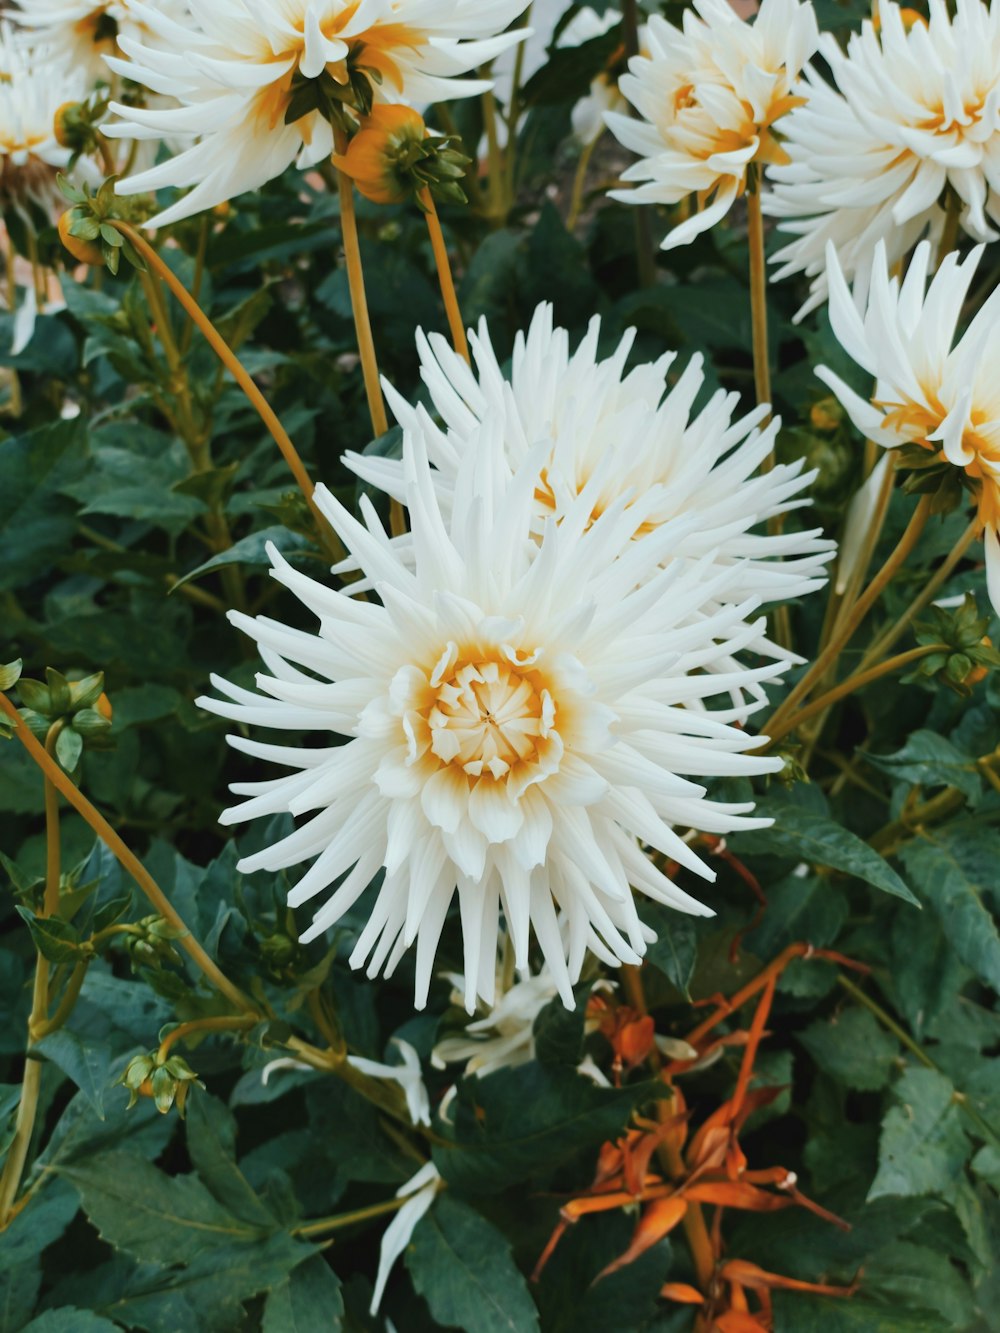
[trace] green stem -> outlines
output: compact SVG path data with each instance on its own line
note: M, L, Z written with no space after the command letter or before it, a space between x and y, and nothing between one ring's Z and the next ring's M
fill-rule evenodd
M52 1017L39 1024L35 1032L36 1041L61 1028L70 1017L80 993L89 965L90 959L84 959L77 963L70 976L59 1004Z
M517 46L513 71L511 97L507 117L508 135L505 168L505 198L508 209L512 207L516 197L516 178L517 140L521 111L521 102L520 98L525 52L525 42L521 41ZM518 28L524 28L529 25L532 7L530 3L520 18Z
M0 1180L0 1228L6 1227L12 1215L26 1164L34 1131L41 1085L43 1062L30 1056L26 1057L14 1134ZM42 918L56 916L59 908L61 873L61 849L58 796L55 784L46 776L44 788L46 839L46 872ZM37 951L31 1006L27 1027L29 1048L44 1034L42 1030L47 1019L50 964L41 951ZM60 719L49 728L44 749L32 738L36 747L49 764L58 768L54 759L55 745L63 725ZM6 709L20 719L5 695L0 694Z
M795 714L782 727L771 730L769 741L773 744L817 714L823 712L854 692L860 690L881 677L904 668L925 657L938 652L949 652L948 646L942 643L919 647L893 657L866 671L856 673L822 695Z
M810 669L782 703L763 730L765 734L785 734L787 720L802 701L823 679L883 592L914 549L930 514L930 499L924 495L918 504L903 535L882 568L856 603L839 631L833 635L827 646Z
M324 1234L348 1227L398 1211L408 1201L410 1196L395 1198L363 1208L303 1224L292 1229L292 1235L305 1238Z
M567 219L567 229L571 234L575 232L582 210L586 179L592 157L600 137L584 145L579 160L574 177L570 207Z
M640 206L635 208L635 225L638 281L639 287L645 289L655 285L656 271L653 248L652 230L648 211ZM627 57L630 58L640 53L639 30L639 18L637 0L625 0L622 7L623 13L625 44ZM638 114L630 105L629 112L632 116Z

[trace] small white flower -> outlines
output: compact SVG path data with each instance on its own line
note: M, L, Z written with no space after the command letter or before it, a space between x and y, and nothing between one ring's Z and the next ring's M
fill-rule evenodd
M361 1057L349 1056L348 1063L360 1072L370 1077L395 1081L404 1091L411 1120L414 1125L430 1125L431 1121L429 1096L424 1085L419 1057L416 1051L408 1042L394 1038L393 1043L404 1057L402 1065L385 1065Z
M720 220L745 190L749 166L783 159L771 129L803 95L798 74L817 46L818 30L811 0L764 0L753 24L739 18L727 0L694 0L694 10L685 9L681 31L654 13L645 31L646 54L632 58L620 90L639 114L639 119L611 111L605 119L618 140L642 158L624 173L622 180L639 182L638 188L613 192L612 197L628 203L675 204L696 193L707 205L667 233L663 249L685 244Z
M531 930L568 1006L588 948L609 964L639 961L649 934L637 916L633 889L682 911L711 914L653 863L642 844L707 880L715 876L682 835L691 828L719 834L759 824L748 805L713 802L698 778L775 772L783 761L755 754L743 696L781 673L782 662L743 666L738 656L763 638L740 562L719 563L712 547L699 558L669 559L703 524L699 513L657 522L659 489L602 501L619 461L611 450L541 528L536 497L540 469L551 453L551 435L536 422L538 445L511 464L502 420L488 415L473 447L456 460L448 505L440 502L421 429L404 432L404 494L411 522L410 550L404 557L363 497L361 524L322 486L315 499L377 592L380 602L359 600L300 574L272 547L273 574L318 618L314 633L233 611L231 620L257 641L268 670L257 677L259 693L212 678L223 699L202 701L207 708L242 724L323 734L322 747L277 746L233 735L234 748L293 770L288 775L233 786L243 800L222 817L227 824L286 811L307 819L295 832L239 863L245 873L314 862L289 895L291 906L326 897L304 939L314 938L341 918L383 872L350 962L374 975L392 969L416 945L416 1003L425 1004L440 936L456 895L463 938L467 1009L493 1001L501 910L519 970L528 968ZM754 461L739 462L747 493ZM630 439L625 409L617 423Z
M370 1314L374 1316L378 1311L392 1267L405 1251L417 1225L430 1208L442 1184L442 1179L433 1162L428 1162L396 1193L396 1197L407 1199L387 1227L381 1243L379 1261Z
M25 0L23 8L15 11L13 17L34 39L45 43L57 58L64 59L69 67L82 74L92 83L102 79L107 83L109 72L104 57L115 54L119 38L124 37L133 41L151 41L153 36L151 28L144 22L143 11L150 9L170 14L176 21L183 22L185 14L184 0L144 0L138 4L131 0Z
M261 1080L263 1085L267 1086L273 1074L277 1072L296 1071L309 1071L312 1067L302 1062L289 1057L281 1057L268 1062L261 1071Z
M263 185L296 161L304 169L330 157L334 147L332 125L315 109L288 123L294 90L322 77L345 85L353 67L376 71L369 83L378 100L393 102L436 102L487 90L490 82L461 77L525 37L527 30L503 31L527 6L529 0L300 0L263 3L259 0L189 0L190 17L181 24L135 0L132 5L154 32L154 46L123 36L119 44L133 63L109 60L112 69L158 93L169 93L181 104L176 107L137 109L115 103L112 108L123 118L106 131L120 137L179 141L185 146L167 161L120 182L119 193L130 194L171 186L195 188L156 219L159 225L191 215Z
M57 144L54 125L55 113L61 104L83 95L84 89L80 76L47 47L28 47L7 22L0 25L0 204L24 207L29 202L52 212L59 197L55 173L66 168L71 153Z
M476 1075L481 1078L499 1069L516 1067L533 1059L535 1055L533 1024L541 1010L559 994L559 988L548 969L543 969L538 975L524 976L509 988L486 1016L467 1024L462 1034L445 1037L434 1048L431 1059L436 1068L445 1068L448 1064L465 1063L463 1076ZM461 976L452 978L457 989L456 1002L462 1002L466 989L465 980Z
M890 0L879 0L876 22L866 20L843 51L832 33L823 35L819 49L837 87L832 87L814 71L809 72L809 99L781 123L789 164L771 169L772 191L765 201L765 212L783 220L780 229L796 237L773 257L781 266L774 278L802 272L813 279L812 294L799 317L826 299L826 246L832 242L846 277L866 280L877 241L884 242L890 266L903 258L925 233L937 245L945 223L944 195L950 189L961 204L961 227L977 240L995 239L1000 213L1000 8L973 0L956 0L953 19L942 0L929 0L930 23Z
M816 473L803 473L802 462L759 470L772 450L780 421L759 430L766 406L734 420L739 395L718 390L696 415L693 406L704 387L701 356L697 354L672 386L669 378L677 354L668 352L655 363L626 368L636 333L629 331L611 356L599 355L600 320L595 317L579 347L571 353L569 333L553 326L552 307L543 303L536 311L526 335L517 335L508 381L491 344L485 322L471 339L474 374L442 337L417 335L422 376L441 427L422 408L413 408L386 384L391 409L404 429L421 432L434 466L432 478L443 512L452 513L459 469L470 451L478 450L483 429L500 430L508 465L519 469L533 453L543 452L534 497L534 528L539 535L550 517L562 520L586 487L593 495L593 519L618 502L649 506L638 539L683 516L693 520L664 551L662 561L707 559L730 571L727 598L771 603L803 596L821 586L833 546L816 530L766 535L767 519L806 504L806 489ZM405 503L404 469L402 462L348 453L345 460L362 478ZM791 660L768 640L763 623L751 651ZM736 664L721 657L715 666L730 673ZM752 697L762 703L764 694L752 689Z
M963 260L948 254L927 286L933 248L926 241L918 247L903 281L891 276L885 246L878 245L869 281L857 283L853 299L831 244L828 251L831 324L843 348L876 382L870 399L864 399L825 366L816 373L835 392L855 425L867 438L888 449L915 444L935 454L940 462L960 468L976 501L984 532L989 593L995 609L1000 610L1000 441L1000 288L992 293L959 339L956 330L983 247L979 247Z

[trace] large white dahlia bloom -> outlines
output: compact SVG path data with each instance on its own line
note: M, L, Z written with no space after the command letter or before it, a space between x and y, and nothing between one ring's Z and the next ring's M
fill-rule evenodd
M484 322L470 338L475 370L471 370L441 336L417 334L422 374L437 420L385 385L392 411L404 429L421 434L434 467L431 475L443 512L453 513L464 459L480 447L483 428L500 431L506 464L518 470L533 456L538 468L533 500L532 531L539 536L552 516L558 520L577 507L583 491L592 497L591 521L616 504L641 507L644 517L635 534L641 539L683 515L695 521L674 528L674 539L660 548L660 561L707 560L728 571L724 599L772 603L802 596L819 587L834 546L816 530L767 534L767 520L807 503L807 487L816 474L803 472L801 461L760 471L772 451L780 421L761 426L769 411L763 406L734 419L740 396L719 389L698 412L694 406L705 385L701 357L697 354L671 386L675 352L629 369L635 331L629 331L609 356L600 355L601 320L594 318L577 350L571 351L568 331L554 326L551 305L538 306L527 333L516 338L509 379L503 373ZM401 461L348 453L344 460L365 480L405 503L407 482ZM752 651L795 661L770 642L761 620ZM715 665L731 674L736 663L718 658ZM763 699L761 691L749 683L752 698Z
M651 17L643 35L646 53L633 57L619 87L640 118L609 112L605 120L617 138L642 159L625 171L622 180L639 182L637 188L613 192L613 197L629 203L675 204L696 193L705 206L667 233L663 249L685 244L720 220L746 188L749 166L783 159L782 149L773 136L773 127L798 101L803 91L798 76L818 44L817 22L810 0L764 0L753 24L739 18L727 0L694 0L694 10L685 10L681 31L656 14Z
M155 92L173 95L181 106L142 110L114 104L121 119L106 131L121 137L179 141L186 145L166 162L119 183L119 193L135 193L171 186L195 188L157 218L160 224L188 216L260 186L283 172L293 161L306 168L331 156L334 146L332 126L317 109L286 121L295 96L307 82L327 78L343 89L354 71L373 71L369 81L376 100L395 102L441 101L486 90L490 83L461 77L524 37L527 30L503 31L527 6L530 0L189 0L191 18L183 24L131 0L156 35L152 47L123 37L119 43L131 62L110 61L112 67Z
M366 498L360 523L322 486L316 500L379 594L379 601L363 601L309 578L272 550L273 573L318 620L314 633L233 612L230 619L257 642L266 667L255 692L212 678L223 699L201 701L211 711L245 725L321 733L328 741L318 749L231 737L235 749L293 770L287 775L233 786L242 801L222 816L227 824L286 811L306 819L291 835L240 862L245 872L282 870L316 858L289 895L292 906L323 898L304 939L313 938L343 916L378 876L367 922L351 955L352 966L392 972L410 946L416 945L416 1004L424 1005L445 918L457 894L468 1007L493 1002L501 911L519 969L528 968L531 931L567 1005L588 947L607 963L638 962L651 935L637 917L633 890L688 913L712 914L672 882L669 861L709 879L715 877L682 834L691 828L716 833L760 825L747 805L714 802L698 778L776 772L782 761L750 753L759 739L734 724L748 710L729 706L728 694L776 677L782 665L736 666L737 655L760 636L751 601L738 602L741 567L704 560L663 562L699 521L697 514L660 524L640 541L632 540L656 511L658 495L613 501L595 521L594 509L617 459L606 456L576 498L538 532L535 489L549 440L511 469L500 422L489 419L457 467L453 505L440 503L421 431L406 432L404 462L413 545L411 561L391 541ZM721 658L734 666L721 674L710 670Z
M983 523L989 592L994 608L1000 612L1000 376L1000 288L983 304L962 336L956 338L963 308L983 247L978 247L961 262L955 254L948 254L927 286L933 247L927 241L919 244L903 281L891 276L885 245L878 245L869 280L858 284L853 299L831 244L829 252L830 318L839 342L853 359L876 379L870 400L862 398L829 369L819 366L817 373L839 397L854 424L868 438L888 449L914 444L937 454L939 461L962 469Z
M942 0L930 0L930 24L890 0L879 0L877 24L867 20L842 50L832 35L825 34L819 47L837 87L809 72L810 98L782 123L789 163L770 172L773 188L765 200L765 212L783 220L780 229L796 237L775 255L778 278L801 272L814 279L811 296L801 315L822 302L826 295L826 246L832 241L847 277L867 278L877 241L884 241L890 265L903 258L925 233L936 247L944 228L948 193L961 211L961 226L978 241L996 238L990 223L1000 222L1000 10L973 0L957 0L953 19Z
M91 80L108 79L109 71L104 57L115 54L119 38L147 42L153 39L153 33L139 10L150 9L169 14L179 21L183 21L186 0L145 0L142 5L130 0L24 0L14 15L18 23L50 48L56 56L64 58L71 67Z

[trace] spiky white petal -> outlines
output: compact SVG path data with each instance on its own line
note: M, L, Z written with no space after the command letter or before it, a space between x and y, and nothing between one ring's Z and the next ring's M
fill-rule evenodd
M711 881L714 875L681 834L692 827L717 832L760 825L749 805L711 801L698 778L776 772L782 761L751 753L758 741L708 706L720 696L752 690L781 673L781 662L741 666L737 656L764 633L752 617L758 598L745 598L744 567L708 549L698 558L668 559L671 547L700 529L699 514L669 519L638 541L634 537L658 510L659 493L615 499L594 519L600 474L539 531L535 492L542 447L511 466L500 422L490 419L455 468L451 504L441 502L421 429L405 433L403 497L411 515L412 553L405 559L365 500L360 523L322 486L316 500L373 585L380 601L362 602L299 573L272 548L273 573L318 620L313 633L234 613L232 620L258 642L267 670L257 677L258 693L216 681L222 697L203 706L244 725L325 733L326 748L268 747L265 755L292 770L285 776L233 790L250 799L228 812L229 821L289 811L305 819L293 833L241 862L244 872L312 864L289 895L292 905L320 901L307 939L337 922L382 871L351 965L390 973L415 945L416 1005L425 1003L439 939L455 897L463 940L467 1007L492 1002L501 912L518 968L528 967L531 932L568 1005L588 947L612 963L641 958L648 939L633 902L633 889L685 912L711 914L644 853L643 846Z
M777 278L800 272L813 279L811 296L799 317L827 298L825 248L832 242L846 277L867 281L876 244L883 241L890 265L903 258L923 235L937 248L945 223L945 190L952 191L961 209L961 228L978 241L995 239L1000 207L1000 9L972 0L956 0L953 19L942 0L931 0L929 25L918 19L908 27L907 12L892 0L879 0L877 25L867 19L843 50L831 34L824 34L819 47L835 86L810 70L808 101L782 121L788 164L771 169L772 190L764 201L765 211L782 220L780 230L796 237L775 255Z
M778 151L770 130L801 94L799 73L815 49L819 33L811 0L764 0L753 24L739 18L727 0L695 0L694 9L685 10L681 30L654 13L644 33L645 52L629 61L630 73L621 79L620 90L638 113L638 118L609 111L606 122L620 142L641 158L622 175L623 182L638 182L637 188L613 192L613 197L629 203L675 204L695 193L708 203L667 233L663 249L685 244L720 220L745 188L750 163L773 161Z
M424 1085L419 1057L410 1043L397 1038L392 1041L403 1057L402 1065L386 1065L360 1057L348 1056L348 1063L360 1072L370 1077L397 1082L404 1092L411 1121L415 1125L431 1125L429 1096Z
M468 452L479 448L483 430L501 432L504 458L513 470L536 456L535 531L539 534L549 516L564 521L571 512L589 522L619 500L648 507L640 538L655 541L658 528L684 516L691 520L683 529L674 527L662 551L662 561L705 559L730 570L729 597L771 603L802 596L820 586L832 547L817 530L766 535L766 521L804 504L813 473L803 473L801 463L760 470L771 451L780 422L762 427L765 407L734 419L739 396L719 389L697 413L693 407L704 387L701 357L696 355L671 387L670 379L675 353L629 369L633 330L608 357L600 355L600 320L595 317L579 347L571 353L569 333L554 326L551 306L538 307L526 335L517 335L508 381L491 345L485 321L471 338L475 369L470 369L441 336L418 336L421 371L438 422L386 386L391 408L404 429L421 432L434 468L432 478L443 511L453 512L459 468ZM364 479L403 502L405 494L404 468L400 461L348 454L345 461ZM762 629L749 646L758 653L781 656ZM736 664L719 659L713 667L729 673ZM646 564L646 554L629 557Z
M939 460L962 469L970 481L984 528L989 592L995 608L1000 609L1000 543L1000 383L996 371L1000 350L1000 288L986 300L960 338L958 330L969 289L983 251L982 245L962 260L954 253L947 255L928 284L932 245L920 243L902 281L893 275L885 244L878 244L868 280L858 280L852 297L832 243L828 249L831 324L844 350L876 380L870 398L862 397L826 366L817 368L817 375L835 392L855 425L868 438L888 449L917 444L936 454Z
M371 85L379 101L432 103L486 90L490 82L463 77L527 35L524 27L504 34L506 26L526 9L529 0L189 0L190 18L182 25L138 0L131 5L155 33L152 45L124 37L119 44L132 63L108 61L115 70L157 92L173 95L180 106L140 110L115 103L113 108L121 118L107 130L118 137L159 138L182 145L167 161L120 182L118 192L127 194L173 186L194 189L155 220L160 224L186 217L263 185L295 162L304 169L330 156L334 148L332 127L317 110L286 124L293 80L315 78L325 73L344 83L348 58L358 51L361 63L378 69L382 82Z
M387 1227L381 1243L378 1267L370 1311L373 1317L378 1311L392 1267L405 1251L417 1225L429 1209L442 1185L442 1178L433 1162L427 1162L413 1177L396 1192L396 1197L406 1200Z

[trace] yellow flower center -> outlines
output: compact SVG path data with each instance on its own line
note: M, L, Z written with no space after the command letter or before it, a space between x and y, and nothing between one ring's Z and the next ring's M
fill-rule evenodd
M490 776L496 780L504 778L519 764L534 764L554 728L556 709L552 697L536 671L516 667L502 658L471 661L457 661L446 672L424 714L430 734L430 748L441 762L458 766L470 777Z
M995 471L1000 465L1000 443L986 435L981 429L991 420L991 414L980 409L970 411L969 424L962 436L962 445L976 456L961 468L968 477L980 484L974 488L979 516L988 527L1000 526L1000 480ZM928 393L929 407L911 402L899 403L873 401L874 405L885 411L883 426L900 434L901 440L938 453L938 462L948 462L938 442L927 438L937 431L947 415L947 411L935 394Z

